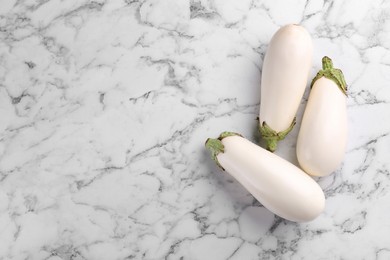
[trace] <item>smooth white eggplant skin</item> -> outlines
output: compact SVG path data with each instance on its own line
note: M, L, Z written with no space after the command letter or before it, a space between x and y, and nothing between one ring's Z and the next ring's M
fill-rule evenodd
M313 50L311 37L304 27L294 24L290 24L279 29L272 38L265 56L262 69L261 90L261 98L259 118L259 125L260 131L267 144L267 149L274 151L278 141L283 139L293 127L295 123L295 117L307 84L308 79L312 63L312 56ZM262 129L265 123L270 129Z
M302 121L297 142L297 157L300 165L304 171L313 176L327 176L336 170L340 165L344 159L347 141L347 99L346 95L334 81L324 76L322 76L315 81L312 87Z
M217 162L224 170L230 174L256 198L260 202L268 209L277 215L288 220L298 222L305 222L313 220L323 211L325 203L324 193L318 184L309 176L296 166L240 136L232 135L221 139L221 144L223 148L223 152L217 153L215 158ZM212 139L214 141L219 139Z

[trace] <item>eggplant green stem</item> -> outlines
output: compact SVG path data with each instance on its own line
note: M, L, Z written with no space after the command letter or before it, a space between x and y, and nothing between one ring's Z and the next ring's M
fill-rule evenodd
M285 130L280 132L277 132L270 127L265 121L261 124L259 122L259 130L262 136L262 137L266 142L267 149L272 152L276 150L278 142L281 140L283 140L286 136L293 128L296 123L296 119L295 117L289 127Z
M311 83L311 88L312 88L315 82L322 77L325 77L335 82L341 91L347 96L347 85L342 71L339 69L333 67L333 63L331 59L329 57L325 56L322 59L322 68L313 79Z
M205 143L205 147L210 151L211 157L222 170L225 170L221 165L218 160L217 155L218 157L218 154L226 152L224 146L222 142L223 139L230 136L243 136L239 134L238 133L225 131L220 134L218 138L214 139L212 138L208 138Z

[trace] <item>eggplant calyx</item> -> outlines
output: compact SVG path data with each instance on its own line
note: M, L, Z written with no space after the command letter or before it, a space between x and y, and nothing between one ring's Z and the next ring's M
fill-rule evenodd
M347 85L342 71L339 69L333 67L333 63L331 59L329 57L325 56L322 59L322 68L312 80L310 88L312 88L315 82L322 77L328 78L329 79L336 83L336 84L342 92L343 93L347 96Z
M223 139L230 136L238 136L242 137L242 135L238 134L239 133L225 131L220 134L218 138L214 139L215 138L208 138L205 143L205 147L210 151L211 157L216 163L223 171L225 170L221 165L218 160L217 156L219 155L217 154L223 153L225 152L225 148L222 142L222 138Z
M266 142L267 146L267 150L273 152L276 150L278 142L281 140L283 140L286 136L293 128L296 123L296 119L295 116L292 122L289 127L285 130L280 132L277 132L274 130L264 121L261 125L259 123L259 130L262 137Z

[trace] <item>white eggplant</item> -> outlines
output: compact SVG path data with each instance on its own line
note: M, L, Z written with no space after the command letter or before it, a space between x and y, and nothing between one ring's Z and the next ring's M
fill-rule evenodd
M334 68L330 58L325 57L322 59L323 67L312 81L311 90L306 108L303 117L297 143L297 156L300 166L309 174L315 176L325 176L330 174L338 168L343 160L345 152L347 140L347 119L346 94L347 88L342 71Z
M303 95L307 83L312 62L312 54L313 50L311 38L309 34L302 26L291 24L283 27L278 30L272 38L265 56L262 70L261 89L261 98L259 118L259 130L263 138L267 143L267 149L273 152L276 148L277 142L283 139L292 129L295 124L295 116Z
M216 139L208 139L206 142L206 148L210 150L212 157L221 168L229 173L251 193L258 201L275 214L290 221L303 222L310 221L317 217L324 209L325 201L324 193L318 184L309 176L293 164L262 148L249 141L236 133L224 132Z

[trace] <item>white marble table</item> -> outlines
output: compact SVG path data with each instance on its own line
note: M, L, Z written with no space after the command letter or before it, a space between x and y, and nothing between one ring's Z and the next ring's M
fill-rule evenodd
M34 0L26 1L4 0L0 2L0 259L168 259L230 260L266 259L390 259L390 3L385 1L284 1L166 0L84 1ZM334 59L335 65L343 70L349 86L348 112L350 133L347 154L342 168L331 176L318 180L328 199L322 216L309 223L299 224L280 219L264 208L230 176L220 171L209 158L203 144L207 137L214 137L224 130L240 132L255 143L259 140L255 121L259 108L259 94L262 60L272 34L281 26L289 23L301 23L312 35L315 49L311 77L319 69L321 56L327 55ZM280 146L277 154L296 163L295 147L298 128L307 97L307 90L298 115L298 125Z

